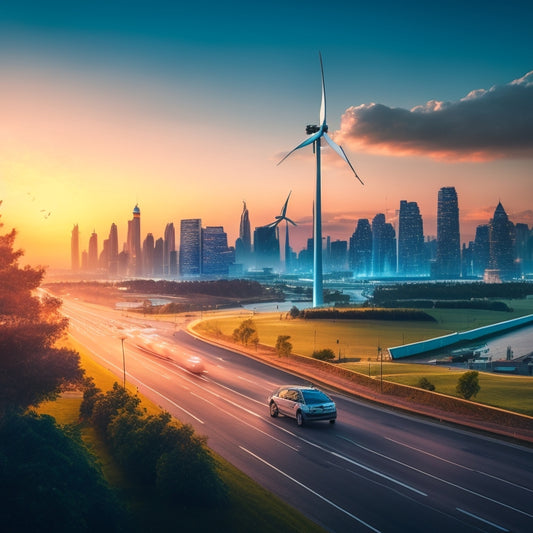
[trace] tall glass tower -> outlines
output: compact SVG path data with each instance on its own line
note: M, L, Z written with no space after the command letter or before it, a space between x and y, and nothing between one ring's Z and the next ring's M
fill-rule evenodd
M403 199L400 203L398 241L398 274L405 276L416 276L427 275L428 267L425 257L423 230L423 223L417 202L408 202Z
M460 240L459 223L459 212L457 195L454 187L442 187L438 193L437 233L436 275L440 278L453 279L460 277L461 267Z
M79 241L79 228L77 223L73 228L71 236L71 267L73 271L79 270L80 266Z
M180 223L180 236L179 259L179 268L181 276L199 276L201 272L201 219L183 219Z

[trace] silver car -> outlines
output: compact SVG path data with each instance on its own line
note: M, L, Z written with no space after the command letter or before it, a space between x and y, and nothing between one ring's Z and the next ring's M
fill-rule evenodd
M300 426L309 421L328 420L331 424L335 423L337 416L336 404L323 392L316 388L309 386L286 385L278 388L268 399L270 414L272 417L276 417L280 414L296 419L298 425Z

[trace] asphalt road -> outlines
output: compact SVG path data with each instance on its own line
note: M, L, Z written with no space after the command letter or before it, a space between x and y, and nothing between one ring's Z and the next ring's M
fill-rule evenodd
M304 383L301 379L231 351L205 343L189 335L181 322L164 322L87 304L66 298L62 309L70 319L72 336L90 350L96 360L114 372L121 383L123 374L121 336L125 336L126 379L142 393L183 422L192 424L199 433L207 436L210 447L252 478L329 531L433 532L494 531L530 532L533 521L533 449L402 414L345 396L328 392L338 406L338 423L319 422L299 428L291 418L270 418L266 398L277 386L284 383ZM206 372L199 376L186 369L184 354L201 355ZM171 357L161 357L140 348L160 341L173 345Z

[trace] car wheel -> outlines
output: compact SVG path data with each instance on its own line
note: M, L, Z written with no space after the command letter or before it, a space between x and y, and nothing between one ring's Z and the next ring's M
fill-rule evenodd
M296 421L298 426L303 426L304 424L304 419L302 414L301 411L298 411L296 417Z
M328 422L331 424L335 424L336 420L334 419L333 419Z
M273 417L277 417L279 413L279 411L275 402L271 402L270 405L270 416Z

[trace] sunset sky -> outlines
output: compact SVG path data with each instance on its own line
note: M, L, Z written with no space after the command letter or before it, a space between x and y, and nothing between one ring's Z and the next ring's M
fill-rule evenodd
M319 50L324 60L329 133L342 145L365 185L360 184L339 157L323 149L323 234L348 241L359 218L370 218L382 211L392 223L401 200L417 201L421 209L425 235L436 235L437 190L444 186L455 186L459 199L462 241L472 240L476 225L487 222L500 200L513 222L533 223L533 5L529 2L418 2L230 1L30 1L20 0L0 6L0 189L2 233L14 227L20 232L16 244L25 250L24 263L68 269L72 225L79 224L82 249L86 249L91 231L97 231L100 248L114 221L118 227L120 244L126 240L127 223L137 202L140 206L142 235L162 236L166 223L200 217L204 225L223 225L232 245L237 237L243 199L248 204L252 228L272 222L292 190L287 215L299 224L291 236L296 251L310 238L315 167L311 146L299 151L278 167L279 158L305 139L305 125L318 122L320 99Z

